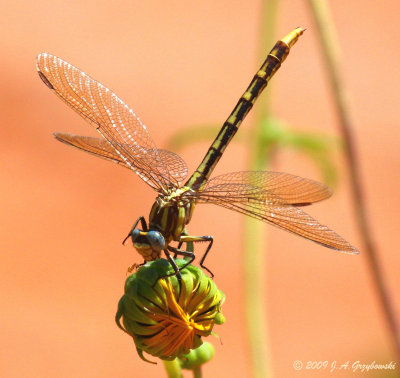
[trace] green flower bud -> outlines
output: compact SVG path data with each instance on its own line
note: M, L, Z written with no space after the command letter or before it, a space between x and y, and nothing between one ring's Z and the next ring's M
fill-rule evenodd
M139 356L146 361L142 351L165 360L172 360L177 357L181 357L189 353L191 349L197 349L203 342L201 338L212 334L213 324L222 324L225 320L220 311L225 297L215 284L200 268L190 265L180 271L182 279L180 283L169 262L164 259L159 259L147 263L127 278L125 285L125 293L119 301L116 322L119 327L133 337ZM182 259L175 259L177 267L181 268L188 262Z
M206 363L212 359L215 353L214 348L211 343L205 342L196 349L192 350L187 354L181 357L179 361L180 361L181 368L191 370L195 369Z

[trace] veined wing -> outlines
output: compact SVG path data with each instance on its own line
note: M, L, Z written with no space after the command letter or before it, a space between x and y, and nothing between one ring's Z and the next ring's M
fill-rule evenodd
M343 252L354 254L359 254L358 250L331 229L326 226L321 224L316 220L299 208L291 205L283 206L282 205L252 204L245 205L226 202L219 202L218 205L241 213L263 221L300 236L313 241L326 247Z
M122 166L130 169L131 168L109 143L104 139L92 137L74 135L66 133L55 133L54 135L57 140L91 154L114 162ZM158 149L158 153L161 159L166 166L170 175L178 181L183 181L187 175L187 167L183 159L174 153L168 150Z
M42 53L37 57L37 68L41 78L49 88L54 90L57 95L92 125L110 144L123 161L147 183L158 191L162 191L171 186L178 187L178 182L170 175L166 166L162 160L156 147L146 127L129 107L109 89L93 79L77 68L53 55Z
M252 202L257 203L280 204L303 206L326 199L332 195L332 191L325 185L315 181L286 173L265 171L245 171L241 172L234 172L218 176L209 180L202 191L198 195L200 200L217 203L221 200L236 203L247 203Z
M212 203L252 217L276 226L280 228L318 243L326 247L348 253L359 253L356 249L334 231L323 225L302 210L297 206L302 206L328 198L332 193L328 187L315 181L284 173L274 172L235 172L219 176L208 181L203 191L196 193L198 203Z

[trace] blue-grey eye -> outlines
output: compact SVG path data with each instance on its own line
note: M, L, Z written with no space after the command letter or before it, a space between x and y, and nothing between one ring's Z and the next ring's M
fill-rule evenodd
M140 230L138 229L136 229L132 231L131 234L132 241L135 242L137 238L138 238L140 234Z
M149 231L147 234L147 239L149 243L154 250L161 250L165 248L165 240L161 233L157 231Z

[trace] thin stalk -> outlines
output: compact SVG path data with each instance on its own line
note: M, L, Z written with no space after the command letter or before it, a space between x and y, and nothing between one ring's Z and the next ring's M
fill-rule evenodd
M181 369L178 358L175 358L175 359L171 361L167 361L165 360L163 361L165 369L167 373L168 378L182 378L183 376L181 370Z
M368 222L363 190L359 173L355 150L355 144L352 132L352 119L346 96L346 92L339 71L339 66L338 45L336 41L333 37L334 28L327 2L322 0L308 0L318 31L318 33L327 71L332 89L339 119L339 123L345 144L345 152L349 166L351 187L354 205L359 229L363 242L371 275L391 336L396 358L400 363L400 338L394 310L384 281L383 272L377 254L375 244L372 238L372 232Z
M264 237L260 223L250 218L245 219L243 240L244 246L245 301L246 321L248 341L250 352L252 376L258 378L265 378L272 377L272 372L268 347L267 316L264 306L266 295L264 287L265 258ZM269 163L264 159L261 164L262 157L266 154L262 150L262 120L268 116L269 112L268 96L258 108L259 109L255 115L253 131L250 133L253 137L250 141L250 149L251 155L249 161L249 170L259 170ZM274 41L273 37L276 25L278 0L263 1L262 9L261 32L261 60L265 59L266 50L272 46Z
M201 366L194 369L193 370L193 378L202 378L202 371L201 367Z

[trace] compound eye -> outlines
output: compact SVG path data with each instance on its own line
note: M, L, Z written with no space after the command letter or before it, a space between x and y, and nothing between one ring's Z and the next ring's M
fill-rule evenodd
M165 240L161 233L157 231L149 231L147 234L147 238L149 242L149 243L154 250L161 250L165 248Z
M140 230L138 229L136 229L132 231L131 234L132 241L135 242L139 236L140 234Z

